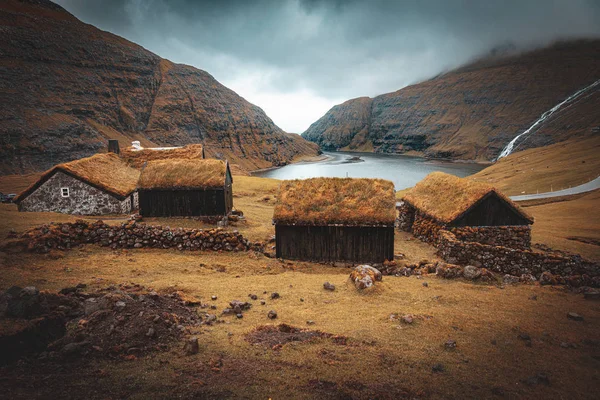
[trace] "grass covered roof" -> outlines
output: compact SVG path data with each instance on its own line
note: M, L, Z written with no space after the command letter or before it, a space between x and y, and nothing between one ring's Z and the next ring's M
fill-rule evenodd
M451 223L459 218L486 196L493 192L526 219L533 223L533 218L507 197L498 191L491 185L466 178L461 178L441 172L433 172L428 175L405 194L401 199L431 218L447 224Z
M387 225L394 224L395 216L395 205L394 186L392 182L380 179L324 178L314 178L310 179L282 181L275 207L273 219L276 223L290 225L331 225L336 224L360 226L379 225Z
M161 150L148 148L140 150L133 150L129 148L121 150L121 157L130 165L136 168L141 168L147 162L160 160L179 159L204 159L204 150L202 144L191 144L180 148L166 149Z
M40 186L56 172L61 171L77 178L93 186L118 197L123 198L135 191L140 174L139 170L137 170L129 166L117 155L113 153L107 153L103 154L97 154L90 157L80 159L57 165L47 171L32 185L19 195L16 201L22 200Z
M166 160L150 161L142 171L138 186L141 189L206 189L223 188L225 184L226 175L228 167L227 163L221 160L211 159L175 159L171 160Z

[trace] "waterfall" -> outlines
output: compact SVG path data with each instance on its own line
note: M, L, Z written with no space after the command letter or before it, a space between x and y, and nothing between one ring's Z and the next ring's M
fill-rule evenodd
M506 146L501 152L497 159L498 160L511 154L517 141L523 136L528 134L537 127L544 121L561 108L562 106L575 100L585 92L594 87L600 84L600 79L590 85L578 91L571 95L563 101L555 106L551 109L543 113L540 118L535 121L529 128L522 133L518 135L506 145Z

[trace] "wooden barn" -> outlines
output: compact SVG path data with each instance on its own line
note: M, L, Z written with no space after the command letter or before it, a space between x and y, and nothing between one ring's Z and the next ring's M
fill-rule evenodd
M395 196L393 182L378 179L314 178L313 179L285 181L281 184L273 217L276 235L276 256L279 258L323 262L378 263L393 259L394 251Z
M141 216L156 217L189 216L224 216L229 214L233 207L233 200L232 187L233 181L228 162L211 159L175 159L151 161L143 168L138 185L140 212Z
M399 208L399 229L412 232L420 238L435 241L435 235L438 229L447 229L478 242L515 247L530 247L530 226L534 219L507 197L488 184L439 172L435 172L430 174L406 193L402 199L403 203Z
M139 171L128 166L117 154L110 153L96 155L58 165L45 172L37 181L18 196L15 200L20 211L49 212L57 212L70 214L91 215L114 214L130 213L136 206L137 201L136 186L140 175Z

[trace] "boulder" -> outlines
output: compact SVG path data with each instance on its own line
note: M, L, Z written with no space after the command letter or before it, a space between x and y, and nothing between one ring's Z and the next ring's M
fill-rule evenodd
M373 286L376 281L382 281L382 275L380 271L373 267L368 265L359 265L350 273L350 278L354 283L357 289L362 290Z
M463 272L463 277L468 280L474 280L478 279L481 275L482 273L480 269L472 265L468 265L464 267Z

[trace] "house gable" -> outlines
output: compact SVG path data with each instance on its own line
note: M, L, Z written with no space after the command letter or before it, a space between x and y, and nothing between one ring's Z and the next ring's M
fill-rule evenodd
M43 178L26 196L21 198L18 204L20 211L47 212L57 212L70 214L95 215L130 212L131 208L131 198L120 199L62 170L56 169Z
M514 207L495 192L492 191L479 200L449 224L452 226L509 226L528 225L533 222L527 218Z

